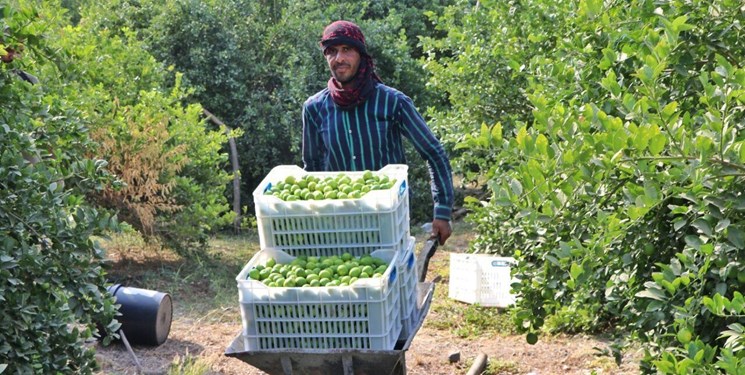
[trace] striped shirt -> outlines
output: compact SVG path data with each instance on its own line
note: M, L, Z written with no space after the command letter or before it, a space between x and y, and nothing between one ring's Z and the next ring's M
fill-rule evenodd
M429 128L409 97L395 89L378 83L373 93L364 103L349 111L342 110L335 105L327 88L310 97L303 105L303 155L304 169L308 171L358 171L369 170L376 171L389 164L406 164L402 136L407 138L427 163L431 180L431 188L434 204L433 217L439 219L450 220L454 201L452 171L449 160L441 144Z

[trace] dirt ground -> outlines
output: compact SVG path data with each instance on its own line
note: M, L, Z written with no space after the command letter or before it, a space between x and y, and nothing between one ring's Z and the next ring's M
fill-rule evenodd
M541 338L536 345L529 345L521 335L480 338L476 340L465 340L449 333L428 327L428 321L438 317L428 314L405 355L407 374L416 375L431 375L466 374L476 356L483 352L488 358L492 374L639 374L637 363L632 360L627 361L619 368L609 356L596 356L597 348L606 348L607 344L595 338L582 336ZM211 364L209 374L242 375L257 375L265 373L237 359L226 357L224 353L241 329L240 311L235 307L194 320L175 315L168 340L160 347L134 347L134 352L145 374L165 374L172 363L182 361L186 358L200 358ZM98 361L102 368L100 374L137 374L137 367L133 357L122 344L115 344L108 347L96 346ZM442 261L449 253L439 250L431 262ZM460 352L460 361L450 363L449 356L456 352ZM448 284L436 283L436 288L447 288Z
M417 334L409 350L405 352L407 374L415 375L466 374L475 356L482 352L487 355L488 361L498 364L497 368L503 368L496 374L635 374L639 372L632 363L617 367L608 357L596 358L594 347L604 345L593 338L579 337L553 338L549 341L540 341L535 345L528 345L522 336L511 336L473 341L461 340L442 332L423 327ZM210 374L238 375L260 375L265 373L237 359L226 357L223 353L240 329L240 325L226 324L203 324L199 330L194 330L194 323L176 320L173 324L169 340L158 348L136 347L132 348L146 374L165 374L169 366L174 360L189 355L202 357L212 364ZM106 348L97 348L99 361L102 366L102 374L137 374L136 366L133 358L123 345L113 345ZM453 351L460 351L461 359L458 363L449 363L448 356Z

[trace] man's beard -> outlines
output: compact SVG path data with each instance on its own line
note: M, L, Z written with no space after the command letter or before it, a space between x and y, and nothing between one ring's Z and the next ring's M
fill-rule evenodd
M341 76L337 74L335 69L331 71L331 72L334 79L341 84L347 84L353 82L359 73L359 69L352 75L347 79L344 80L339 77ZM351 66L347 64L344 65L349 69L351 69Z

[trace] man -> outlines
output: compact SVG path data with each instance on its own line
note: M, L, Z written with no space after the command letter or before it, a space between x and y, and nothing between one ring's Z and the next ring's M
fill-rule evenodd
M384 85L376 73L372 57L368 53L362 30L356 24L346 21L337 21L325 27L320 44L332 75L326 88L310 97L303 105L303 155L304 169L308 171L349 171L378 170L388 164L405 164L402 136L407 138L428 164L434 201L432 234L438 237L440 244L444 244L451 234L450 220L454 198L451 166L443 147L428 127L408 96L393 88Z

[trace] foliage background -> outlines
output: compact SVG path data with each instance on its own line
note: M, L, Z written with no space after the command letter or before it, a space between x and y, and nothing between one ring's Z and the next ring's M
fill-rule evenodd
M88 15L82 19L93 24L92 29L124 34L129 30L142 42L141 46L159 61L174 67L174 72L183 72L184 84L194 90L188 100L200 104L227 124L244 132L237 140L242 185L242 196L250 203L253 190L273 166L285 164L301 165L300 155L301 137L301 105L311 94L324 88L329 76L328 69L318 47L321 32L326 25L336 19L354 19L365 32L369 48L384 82L403 91L424 109L441 100L426 89L427 75L417 60L423 54L417 40L419 35L431 35L434 31L424 12L441 9L447 1L358 1L354 2L260 1L233 0L229 1L125 1L91 2L83 7ZM415 193L413 200L420 209L411 213L416 222L430 221L432 213L426 165L407 143L407 160ZM106 13L109 17L95 17Z
M116 311L112 297L106 293L102 251L91 239L92 235L101 233L115 224L110 215L87 202L85 196L112 182L104 160L87 156L96 148L90 139L84 113L64 92L64 84L55 79L71 61L51 48L45 39L45 31L59 28L63 19L57 9L40 9L28 6L16 6L0 0L0 28L3 32L0 42L0 56L11 49L22 53L22 59L0 63L0 240L0 340L0 372L15 373L87 373L96 364L93 355L84 344L100 324L109 335L120 326L113 318ZM20 78L20 72L33 72L43 84L34 85Z
M743 342L742 294L743 284L743 174L745 161L743 127L742 17L744 8L732 1L697 2L659 1L606 2L588 1L483 1L474 6L463 1L442 14L436 24L449 32L447 38L426 40L427 66L433 73L432 82L448 92L452 106L448 110L431 110L437 126L455 122L462 131L448 134L447 139L458 150L460 171L484 180L492 195L488 201L469 200L474 213L468 217L479 227L479 237L472 245L474 251L514 255L517 259L515 291L521 298L514 312L514 321L532 343L541 331L602 331L613 327L621 339L629 333L645 345L644 372L705 373L742 368ZM478 80L478 90L466 90L482 73L490 78ZM500 98L481 102L481 93Z
M0 346L0 363L14 363L10 372L28 372L36 362L42 372L88 371L95 365L80 345L97 319L108 322L115 311L101 287L105 282L101 253L89 238L116 223L108 219L115 214L131 226L188 253L232 221L226 190L226 131L203 120L202 109L207 109L237 131L243 195L249 197L256 183L276 164L300 164L300 103L325 85L328 74L317 44L323 26L338 18L354 20L363 28L383 80L413 97L450 151L458 176L487 193L486 198L467 197L471 220L478 232L472 251L515 256L517 306L510 311L516 327L532 342L545 332L610 332L617 335L617 355L630 340L642 343L645 353L641 369L650 373L709 373L742 369L745 356L745 304L741 292L745 284L744 164L745 160L742 22L745 10L738 1L631 0L383 1L324 1L69 0L61 1L0 0L2 35L0 54L25 48L21 59L0 64L2 128L0 224L3 228L0 295L8 316L0 335L19 342ZM431 208L425 168L409 148L413 191L412 218L426 222ZM80 324L81 330L56 330L49 337L27 340L14 333L17 327L34 330L43 321L59 327ZM17 69L32 71L42 84L32 86L18 79Z

